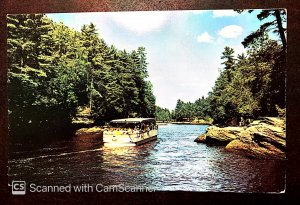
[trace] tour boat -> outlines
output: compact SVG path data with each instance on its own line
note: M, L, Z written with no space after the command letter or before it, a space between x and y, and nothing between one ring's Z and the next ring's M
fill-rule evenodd
M146 143L147 142L152 141L157 139L157 128L156 122L154 118L127 118L123 119L117 119L110 121L108 128L105 129L103 133L103 141L106 146L134 146Z

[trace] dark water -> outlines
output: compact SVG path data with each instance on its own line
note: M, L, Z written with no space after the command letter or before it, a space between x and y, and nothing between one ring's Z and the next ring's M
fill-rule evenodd
M108 148L103 146L97 136L85 136L77 137L67 140L60 140L42 145L23 144L14 144L11 148L9 164L9 180L24 180L28 183L34 183L40 185L71 185L86 183L90 184L117 185L122 184L130 186L138 185L160 190L210 191L217 192L221 191L232 192L279 192L284 190L285 184L285 169L284 162L280 161L251 159L228 152L223 147L198 144L192 141L199 135L204 132L207 126L199 125L168 125L159 127L159 140L136 147L130 147Z

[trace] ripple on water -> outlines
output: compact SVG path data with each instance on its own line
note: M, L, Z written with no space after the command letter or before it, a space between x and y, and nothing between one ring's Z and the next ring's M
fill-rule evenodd
M199 125L167 125L159 127L158 140L136 147L125 147L111 148L99 146L99 140L93 138L75 139L68 141L58 141L52 144L36 149L28 149L25 144L17 144L21 151L15 149L15 153L10 154L8 175L10 179L19 179L44 184L75 184L88 183L92 184L101 183L105 185L116 185L122 183L128 185L143 185L158 190L210 191L249 192L276 192L284 189L285 175L285 168L282 162L250 159L228 152L221 146L208 146L204 144L198 144L193 141L196 137L205 132L207 126Z

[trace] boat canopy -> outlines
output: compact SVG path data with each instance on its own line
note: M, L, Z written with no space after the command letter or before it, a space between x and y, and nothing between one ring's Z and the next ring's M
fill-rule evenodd
M150 122L155 122L155 119L153 118L125 118L123 119L116 119L109 122L111 123L115 123L119 124L123 123L130 124L145 123Z

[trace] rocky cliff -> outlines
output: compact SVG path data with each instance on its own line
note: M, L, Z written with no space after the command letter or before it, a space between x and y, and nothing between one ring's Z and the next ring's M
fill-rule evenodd
M226 150L242 154L251 157L269 159L285 159L286 143L286 139L285 120L281 118L271 117L265 117L258 120L254 121L246 127L229 127L221 128L214 126L210 126L204 134L195 139L195 142L208 143L217 143L226 145Z

